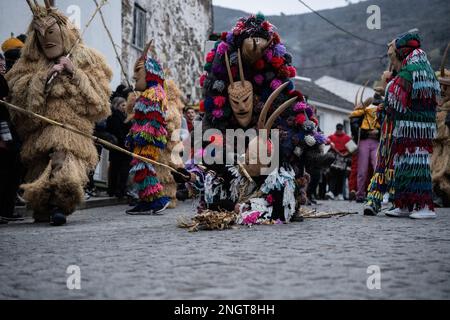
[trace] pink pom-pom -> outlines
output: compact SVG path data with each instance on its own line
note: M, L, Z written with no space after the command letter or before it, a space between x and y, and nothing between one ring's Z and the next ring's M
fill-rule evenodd
M221 108L225 105L226 99L224 96L216 96L214 99L214 103L217 107Z
M265 54L265 58L267 62L271 62L273 58L273 51L271 50L266 50Z
M215 109L212 113L213 117L217 119L221 118L222 116L223 118L224 113L222 109Z
M222 42L218 45L217 49L217 53L221 55L224 55L228 50L228 44L224 42Z
M271 82L270 86L272 90L276 90L278 88L282 85L282 81L278 79L275 79Z

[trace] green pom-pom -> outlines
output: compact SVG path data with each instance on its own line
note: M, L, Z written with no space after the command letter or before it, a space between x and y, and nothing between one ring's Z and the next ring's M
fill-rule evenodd
M216 41L214 47L214 49L218 49L217 48L222 41L220 40L218 41Z
M212 63L206 63L204 67L204 70L208 72L210 72L212 67Z
M265 21L266 19L265 15L263 13L259 12L256 14L256 19L258 20Z

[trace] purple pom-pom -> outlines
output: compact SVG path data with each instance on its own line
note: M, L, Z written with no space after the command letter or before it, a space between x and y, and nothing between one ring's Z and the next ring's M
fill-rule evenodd
M312 118L314 114L314 113L311 107L309 106L308 105L305 111L308 117L308 118Z
M232 32L228 32L226 38L226 42L230 45L232 45L234 41L234 36Z
M259 74L255 76L254 79L255 83L259 85L261 85L264 81L264 76L263 76Z
M298 103L294 105L293 110L296 112L304 112L307 108L308 107L306 103L302 101L303 102L298 102Z
M280 87L283 83L282 81L278 79L274 79L271 83L270 86L272 90L275 90Z
M222 74L226 73L226 71L225 67L221 64L214 64L212 68L212 72L215 74Z
M223 110L221 109L215 109L212 113L213 117L219 119L217 118L222 118L224 114Z
M281 57L285 55L287 51L286 52L286 47L282 44L278 44L274 47L273 52L274 50L274 55L278 57Z
M317 144L323 144L327 141L326 140L325 136L318 132L314 133L314 139L316 140Z

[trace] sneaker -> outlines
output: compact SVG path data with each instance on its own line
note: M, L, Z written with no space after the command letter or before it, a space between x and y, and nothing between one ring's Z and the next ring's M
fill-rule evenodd
M349 201L353 201L356 200L356 192L357 191L354 190L350 191L349 196Z
M408 217L412 214L411 213L408 209L404 208L396 208L394 207L384 212L386 216L391 217Z
M329 200L334 200L335 198L334 194L330 191L325 194L325 198Z
M342 194L340 194L337 198L338 201L344 201L345 200Z
M151 209L149 208L147 203L141 203L143 202L139 203L133 208L126 211L126 214L131 215L149 215L153 214L153 209Z
M365 201L365 199L363 198L358 198L357 200L356 198L356 203L364 203Z
M435 212L431 210L427 207L417 211L416 209L409 217L413 219L433 219L437 217Z
M161 213L167 209L170 205L170 201L167 201L167 202L164 206L158 207L153 210L153 214L157 215L161 215Z
M376 216L378 212L371 206L369 205L365 205L364 208L364 215L367 216Z
M50 217L50 225L53 226L61 226L65 224L67 222L65 214L61 212L61 210L57 208L55 208L51 214Z

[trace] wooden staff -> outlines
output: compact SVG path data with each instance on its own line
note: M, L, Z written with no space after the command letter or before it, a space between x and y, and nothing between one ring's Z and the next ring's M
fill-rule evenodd
M110 31L107 25L100 5L99 5L97 0L93 0L95 4L99 9L99 13L104 27L111 42L116 56L116 58L121 68L122 73L124 76L126 81L129 88L133 87L130 82L129 79L128 75L126 72L118 52L114 40ZM137 96L136 92L134 90L135 95ZM108 0L103 0L106 1Z
M28 110L23 109L10 103L0 100L0 103L9 108L16 111L41 120L50 124L60 127L77 134L93 140L97 143L101 144L107 147L128 155L141 161L154 165L158 166L163 167L173 172L182 176L186 179L190 179L190 177L184 175L175 169L170 166L161 163L141 156L119 147L107 141L86 133L79 130L70 126L65 125L53 120L35 113Z

